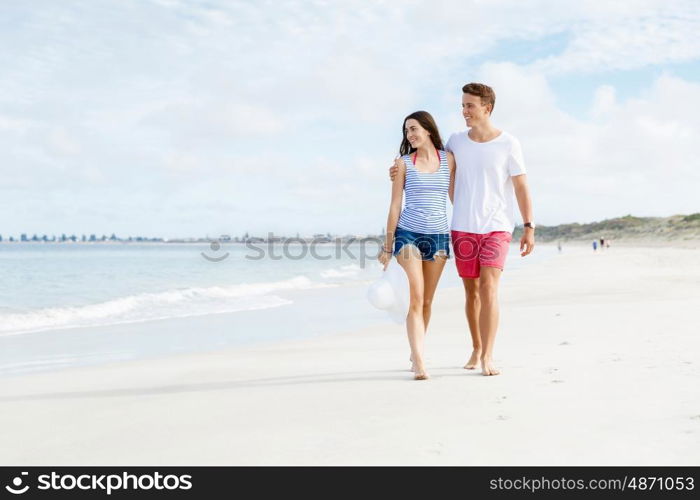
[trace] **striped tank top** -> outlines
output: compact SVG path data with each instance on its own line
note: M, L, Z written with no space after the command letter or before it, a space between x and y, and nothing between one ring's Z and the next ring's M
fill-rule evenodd
M410 231L426 234L438 234L449 233L446 209L446 199L448 192L450 180L450 175L446 151L439 151L440 165L438 170L433 173L427 173L419 172L415 167L411 155L404 155L403 159L406 166L406 175L404 188L405 192L405 204L398 222L398 227Z

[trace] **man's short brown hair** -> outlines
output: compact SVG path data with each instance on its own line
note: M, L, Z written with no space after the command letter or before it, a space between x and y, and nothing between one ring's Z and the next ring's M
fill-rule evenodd
M482 105L491 105L490 113L492 113L495 106L495 94L494 90L490 87L484 84L478 83L469 83L464 85L462 89L463 93L474 95L480 97Z

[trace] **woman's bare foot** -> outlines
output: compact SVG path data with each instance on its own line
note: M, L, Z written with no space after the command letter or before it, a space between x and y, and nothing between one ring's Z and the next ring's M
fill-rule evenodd
M500 370L494 367L491 359L482 358L481 361L482 371L482 375L489 376L496 375L500 375Z
M474 349L468 362L464 365L464 369L466 369L470 370L475 369L479 361L481 354L481 350L479 349Z
M424 370L416 370L414 373L414 380L425 380L429 379L429 377L428 373Z
M415 380L426 380L430 377L429 376L422 363L416 364L418 363L413 363L414 379Z

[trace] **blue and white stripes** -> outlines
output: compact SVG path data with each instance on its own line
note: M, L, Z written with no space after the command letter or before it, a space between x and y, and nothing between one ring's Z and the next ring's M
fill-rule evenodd
M450 174L445 151L439 151L440 161L439 169L433 173L424 173L416 170L410 155L404 155L403 159L406 166L406 175L404 188L405 192L405 204L399 219L398 227L415 232L427 234L449 233L449 229L446 211L446 199L448 192L450 180Z

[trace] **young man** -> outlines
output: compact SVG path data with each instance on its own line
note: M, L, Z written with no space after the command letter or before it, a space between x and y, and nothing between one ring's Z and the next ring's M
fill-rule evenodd
M520 144L515 137L494 127L490 120L495 104L495 93L489 86L471 82L463 87L462 112L469 130L453 134L447 142L446 149L454 154L456 162L456 173L454 181L454 205L452 223L452 241L458 273L462 279L466 294L466 314L472 339L473 351L464 369L474 369L480 360L483 375L497 375L501 372L493 366L492 355L499 320L498 287L515 224L513 213L516 198L524 224L524 231L520 243L521 257L530 254L534 247L534 228L532 206ZM391 176L396 175L393 166Z

